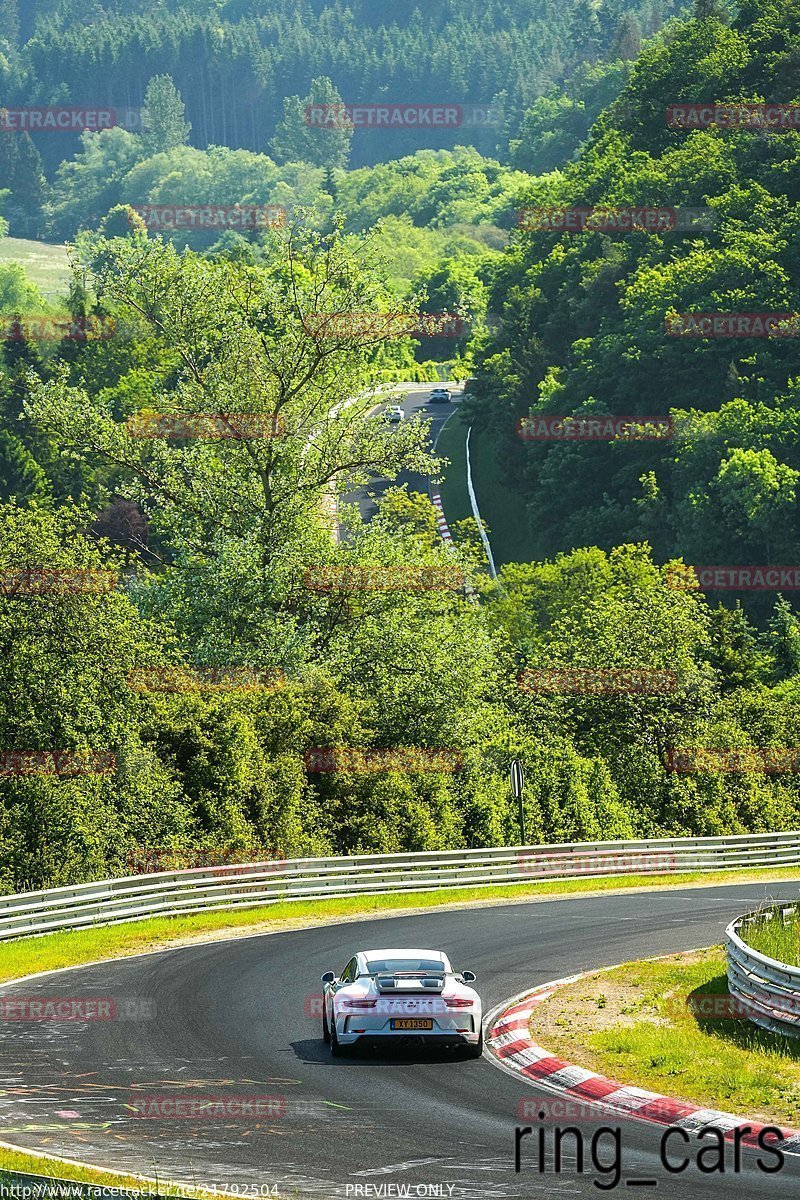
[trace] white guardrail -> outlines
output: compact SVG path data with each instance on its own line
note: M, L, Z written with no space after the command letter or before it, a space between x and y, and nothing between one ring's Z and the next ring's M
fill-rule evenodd
M279 860L139 875L0 897L0 940L34 934L156 917L333 897L411 892L464 887L480 888L545 880L640 874L656 875L753 867L777 868L800 864L800 830L774 834L604 842Z
M785 924L798 921L799 903L778 903L744 915L732 922L726 929L727 970L729 993L743 1014L756 1024L770 1031L792 1036L800 1036L800 967L793 967L770 958L748 946L741 936L756 921L781 921Z

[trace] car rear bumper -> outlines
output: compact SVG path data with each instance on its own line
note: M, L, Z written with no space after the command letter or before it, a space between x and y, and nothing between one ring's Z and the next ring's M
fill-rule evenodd
M356 1018L349 1017L342 1027L337 1020L337 1037L341 1045L351 1045L359 1041L413 1043L432 1042L468 1045L475 1045L480 1040L481 1020L477 1014L471 1014L457 1023L452 1019L446 1024L436 1023L432 1029L392 1029L388 1021L382 1024L360 1021Z
M426 1031L408 1032L400 1031L382 1032L371 1031L361 1034L338 1034L339 1045L348 1046L374 1044L403 1046L404 1045L460 1046L477 1045L480 1033L461 1033L437 1031Z

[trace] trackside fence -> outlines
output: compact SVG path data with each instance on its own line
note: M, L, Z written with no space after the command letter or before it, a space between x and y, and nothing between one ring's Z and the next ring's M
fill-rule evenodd
M151 918L319 899L462 888L482 888L547 880L636 875L663 875L742 868L780 868L800 864L800 831L771 834L604 842L279 860L188 869L106 880L0 897L0 940L61 930Z

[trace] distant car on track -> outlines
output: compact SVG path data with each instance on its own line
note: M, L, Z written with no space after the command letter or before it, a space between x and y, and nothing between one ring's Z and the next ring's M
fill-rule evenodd
M359 1042L389 1042L397 1044L430 1044L463 1047L469 1058L480 1058L483 1049L482 1004L479 995L470 985L477 977L470 971L455 972L443 951L419 949L380 949L357 952L349 961L339 977L329 970L323 976L322 1032L333 1056L339 1056Z
M405 419L405 413L402 407L397 405L392 405L387 408L385 414L385 419L390 423L398 423Z
M451 392L446 388L438 387L431 390L428 399L428 404L441 403L450 403L451 399Z

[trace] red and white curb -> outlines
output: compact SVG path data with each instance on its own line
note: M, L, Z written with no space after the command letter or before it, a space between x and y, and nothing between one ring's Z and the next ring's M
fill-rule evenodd
M581 979L583 973L545 984L511 999L490 1015L486 1044L488 1054L499 1067L576 1104L597 1106L597 1117L621 1116L692 1131L709 1125L725 1132L726 1138L737 1127L747 1125L751 1131L739 1138L743 1145L757 1145L758 1134L767 1126L741 1116L698 1106L633 1086L624 1086L596 1073L559 1058L533 1041L528 1030L532 1010L560 988ZM779 1147L784 1152L800 1155L800 1130L782 1129L785 1141ZM524 1111L534 1113L537 1107L534 1098L531 1103L524 1101Z
M445 515L441 497L438 491L431 492L431 499L437 511L437 515L436 519L440 535L445 543L452 545L452 536Z

